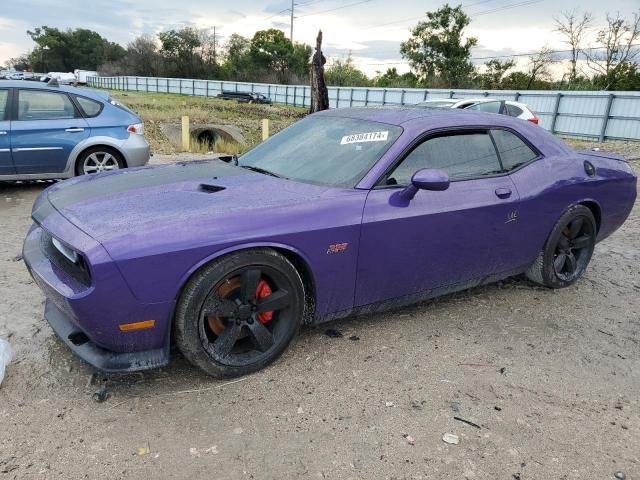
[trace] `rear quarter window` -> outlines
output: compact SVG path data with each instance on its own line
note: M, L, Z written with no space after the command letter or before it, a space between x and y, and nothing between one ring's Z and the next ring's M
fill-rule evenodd
M509 116L516 117L520 116L523 112L521 108L514 105L508 104L506 104L506 109Z
M506 130L500 130L496 129L491 131L496 147L505 170L510 171L537 158L538 154L519 137L513 133Z
M103 106L100 102L84 97L80 96L76 96L76 99L81 109L86 117L95 117L101 113Z

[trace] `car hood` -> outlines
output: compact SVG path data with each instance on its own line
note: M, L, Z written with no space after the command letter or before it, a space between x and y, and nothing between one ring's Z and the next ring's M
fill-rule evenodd
M101 243L109 252L133 254L142 244L148 254L159 246L172 249L210 244L217 240L228 241L245 236L252 231L264 233L283 223L287 211L296 205L307 208L314 199L340 194L338 189L301 183L257 173L217 160L187 162L136 169L125 169L100 175L79 177L59 183L45 191L34 206L33 217L39 224L54 209L85 233Z

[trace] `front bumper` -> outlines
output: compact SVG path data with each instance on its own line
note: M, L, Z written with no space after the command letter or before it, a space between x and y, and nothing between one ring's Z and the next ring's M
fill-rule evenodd
M168 362L168 349L164 347L140 352L126 352L120 353L107 350L98 346L89 340L85 333L75 326L65 313L54 304L52 300L46 299L44 316L58 337L79 357L100 371L112 373L120 373L146 370L165 366Z
M169 330L173 302L151 303L141 302L135 298L116 266L102 246L74 226L53 209L49 210L43 207L33 216L40 218L44 226L34 225L27 234L23 249L23 258L31 275L46 297L45 317L61 340L83 359L98 369L109 372L128 372L159 367L168 364L169 348ZM91 263L91 284L79 282L58 259L51 256L46 246L46 236L54 236L70 245L74 245ZM145 319L156 319L156 325L153 329L134 331L121 331L118 325Z

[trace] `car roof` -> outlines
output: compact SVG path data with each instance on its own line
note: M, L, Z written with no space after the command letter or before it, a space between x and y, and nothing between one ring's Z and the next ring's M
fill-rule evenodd
M317 113L316 115L321 115L350 118L377 122L400 126L410 122L427 120L432 124L436 126L440 124L448 126L455 123L477 125L485 124L490 125L499 125L505 122L509 122L509 116L474 111L472 112L456 109L430 109L411 107L389 106L379 107L363 107L332 109Z
M87 88L77 87L66 85L51 86L44 82L39 81L9 80L0 81L0 88L6 87L10 88L31 89L45 90L71 93L88 97L97 100L106 101L110 95L106 92L102 92Z
M556 152L568 153L571 149L562 141L539 126L518 118L506 115L461 109L430 109L415 107L384 106L386 107L364 107L332 109L319 112L313 115L358 119L399 126L416 132L429 130L448 129L456 129L468 127L481 129L486 128L500 127L514 130L523 135L547 155Z

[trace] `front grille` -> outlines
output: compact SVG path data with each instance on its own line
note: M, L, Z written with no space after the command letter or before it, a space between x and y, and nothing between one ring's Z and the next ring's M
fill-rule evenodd
M63 255L53 244L51 235L43 229L41 237L42 251L49 261L68 275L83 285L89 287L91 283L91 280L88 266L82 255L79 255L77 264L73 262Z

